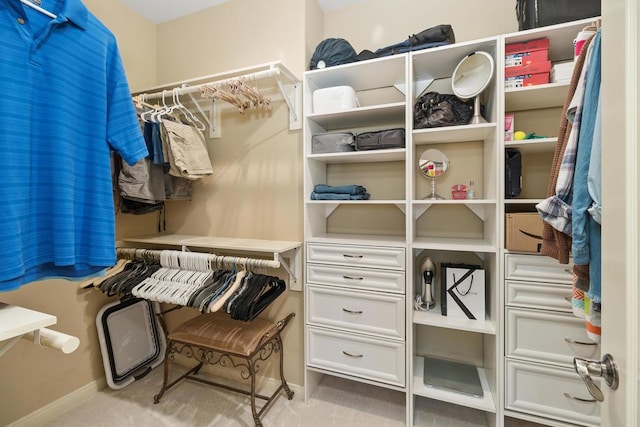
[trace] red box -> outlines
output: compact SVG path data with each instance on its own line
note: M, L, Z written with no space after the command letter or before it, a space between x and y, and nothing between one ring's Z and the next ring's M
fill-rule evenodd
M549 73L551 70L551 61L545 61L524 65L505 68L505 77L513 77L521 75L535 74L544 73Z
M537 51L540 50L549 50L549 38L539 38L541 39L536 39L518 43L507 44L505 47L505 55L511 55L516 53Z
M512 77L505 78L505 87L506 89L523 87L528 86L536 85L545 84L549 83L549 73L539 73L537 74L531 74L523 75Z
M540 50L534 51L523 52L505 56L505 68L508 68L516 66L526 65L538 62L544 62L548 61L548 50Z

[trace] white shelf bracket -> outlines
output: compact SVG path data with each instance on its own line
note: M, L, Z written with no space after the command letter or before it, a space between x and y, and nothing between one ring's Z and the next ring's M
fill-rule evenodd
M281 78L281 73L277 73L275 76L276 81L284 100L289 109L289 126L290 130L301 129L302 127L302 103L300 102L301 98L301 84L297 83L292 80L292 89L291 94L288 93ZM273 64L270 69L277 69Z
M474 252L475 255L483 261L487 260L486 259L486 254L481 252Z
M0 347L0 357L5 353L19 341L22 337L23 336L17 336L8 340L4 345Z
M432 205L433 204L422 204L414 207L414 220L416 220L422 216Z
M484 205L466 204L466 207L470 210L483 221L485 220L486 216L485 206Z
M334 203L336 204L330 204L326 206L325 211L325 218L327 218L336 210L339 205L340 204Z
M433 78L428 78L421 80L417 80L415 83L415 90L414 94L417 96L421 95L423 91L433 83L435 79Z
M402 213L406 215L406 204L402 203L396 203L395 205Z
M289 286L291 290L300 291L302 290L302 285L301 281L302 275L302 269L301 248L296 248L284 253L274 252L274 260L280 262L281 266L286 270L289 275ZM283 257L284 256L290 259L291 267L286 261Z

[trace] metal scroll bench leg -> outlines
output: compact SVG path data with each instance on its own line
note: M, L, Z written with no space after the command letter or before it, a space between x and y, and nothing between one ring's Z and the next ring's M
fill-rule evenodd
M252 414L256 427L262 427L260 418L283 389L290 401L294 394L290 389L284 377L283 345L280 333L295 314L291 313L283 319L275 323L267 320L257 319L250 322L243 322L230 319L227 314L209 313L194 318L182 324L169 334L167 352L164 362L164 376L162 388L154 398L154 403L159 403L164 393L185 378L250 396ZM250 381L250 389L246 390L208 380L197 376L201 368L209 364L214 365L219 364L223 366L229 365L239 369L242 379ZM269 397L256 392L256 374L261 363L267 362L273 353L279 353L280 385ZM175 358L177 354L182 354L186 357L196 359L199 363L169 384L169 365ZM265 400L264 404L258 411L255 399Z

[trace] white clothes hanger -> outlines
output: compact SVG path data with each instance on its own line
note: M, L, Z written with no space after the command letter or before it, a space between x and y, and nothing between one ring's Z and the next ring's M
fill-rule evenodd
M28 0L21 0L21 3L53 19L57 19L57 15L56 15L37 5Z

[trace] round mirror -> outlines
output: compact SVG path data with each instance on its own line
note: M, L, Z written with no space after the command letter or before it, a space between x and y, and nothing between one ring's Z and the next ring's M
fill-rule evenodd
M435 180L446 172L449 167L449 159L440 150L434 149L428 149L423 152L420 157L418 163L418 168L422 175L431 179L432 188L431 189L431 193L423 199L444 199L444 198L435 193Z
M480 100L479 95L484 91L491 81L494 71L494 61L492 56L486 52L482 51L478 51L465 56L457 65L452 76L452 89L455 95L463 99L467 99L474 98L474 115L470 123L482 123L487 121L480 115Z

